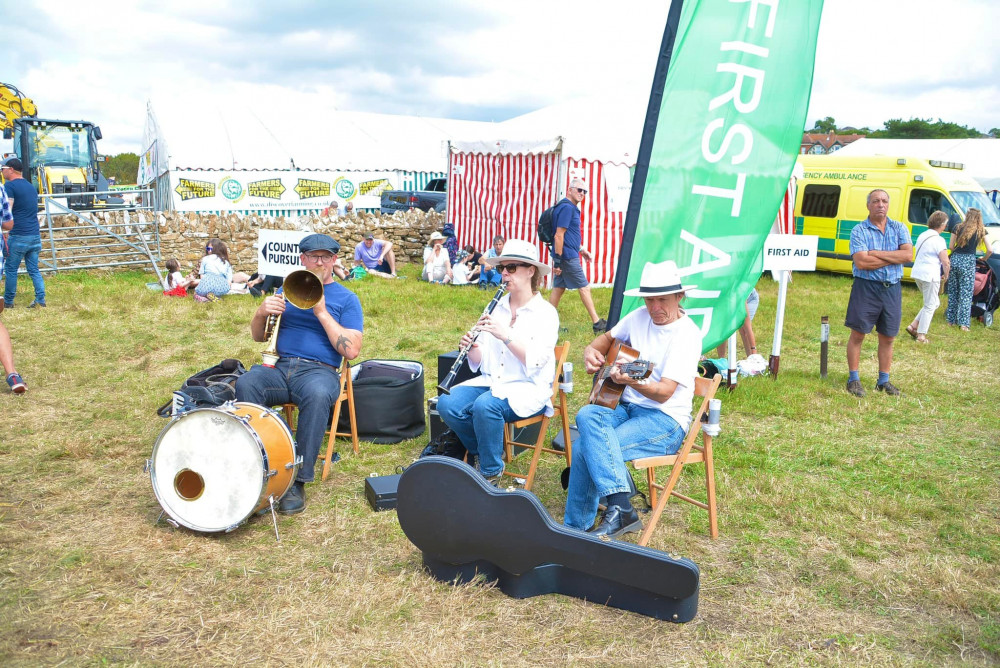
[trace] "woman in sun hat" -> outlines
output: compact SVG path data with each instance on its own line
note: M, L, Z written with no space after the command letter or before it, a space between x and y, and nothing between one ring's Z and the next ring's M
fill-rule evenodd
M434 283L449 283L452 279L452 268L448 253L443 247L445 236L436 231L431 234L430 241L430 248L425 249L424 266L421 278Z
M461 339L462 348L469 346L468 362L473 371L480 370L480 375L454 387L438 399L438 408L442 419L457 435L474 459L478 456L478 471L496 486L503 474L503 431L504 423L545 413L552 415L551 393L555 367L554 348L557 342L559 326L558 312L539 293L541 278L549 273L549 267L538 260L538 249L534 244L520 240L509 240L504 246L502 254L486 261L499 272L507 290L492 312L482 315L476 325L478 339L469 331Z
M624 533L641 530L642 525L629 500L630 481L625 462L642 457L674 454L680 447L691 419L691 407L698 362L702 349L702 337L699 329L681 307L684 292L697 286L684 284L674 261L645 264L638 288L625 291L626 296L643 298L644 305L626 315L610 330L597 336L583 353L587 373L595 373L602 366L613 343L618 340L639 351L641 358L653 363L651 376L642 380L633 379L614 369L610 379L626 387L615 410L594 404L585 405L577 414L576 421L580 436L573 449L564 521L567 526L614 538ZM598 499L606 497L606 509L598 526L593 528L598 508Z

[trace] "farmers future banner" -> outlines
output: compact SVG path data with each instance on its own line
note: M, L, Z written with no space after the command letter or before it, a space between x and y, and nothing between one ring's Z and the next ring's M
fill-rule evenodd
M656 70L627 215L609 320L613 322L643 304L641 299L623 297L624 291L638 286L644 264L671 259L680 267L685 283L698 285L683 301L686 312L702 330L705 351L715 347L739 327L745 316L744 301L761 274L761 251L785 191L801 141L810 92L822 0L673 0Z

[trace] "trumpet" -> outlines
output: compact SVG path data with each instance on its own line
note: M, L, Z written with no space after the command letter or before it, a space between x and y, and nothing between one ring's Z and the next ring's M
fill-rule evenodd
M507 288L507 283L502 283L494 296L477 320L477 324L471 331L472 337L468 346L459 349L459 353L456 359L444 380L438 385L438 389L445 394L450 394L450 387L454 382L461 367L465 361L472 346L479 334L478 321L493 311L499 302Z
M321 300L324 294L323 285L318 273L304 269L300 269L289 273L283 281L283 296L286 302L297 308L304 310L312 308ZM277 354L276 347L281 318L281 314L270 314L267 319L264 332L268 345L261 353L263 366L274 367L280 356Z

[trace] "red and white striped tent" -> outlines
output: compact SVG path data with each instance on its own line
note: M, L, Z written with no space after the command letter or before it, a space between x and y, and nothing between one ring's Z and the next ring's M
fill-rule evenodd
M454 225L459 244L471 244L479 250L488 248L495 235L530 241L540 247L543 261L548 261L548 250L537 240L536 225L541 212L563 198L571 178L583 178L589 191L581 205L582 244L592 253L593 261L583 265L589 281L596 286L613 286L643 119L645 104L590 100L556 105L502 123L498 129L508 138L450 143L447 218ZM778 218L784 217L780 230L793 233L794 186L791 182ZM541 134L541 131L558 129L568 134ZM531 140L539 135L547 139Z
M471 244L478 249L488 248L494 235L526 240L541 246L535 228L540 214L563 197L571 178L582 178L589 191L581 205L582 243L591 253L594 261L583 265L591 284L612 286L642 124L643 104L599 103L589 100L558 104L505 122L498 128L508 139L450 143L449 160L448 219L454 226L460 244ZM548 249L542 248L542 258L548 262Z

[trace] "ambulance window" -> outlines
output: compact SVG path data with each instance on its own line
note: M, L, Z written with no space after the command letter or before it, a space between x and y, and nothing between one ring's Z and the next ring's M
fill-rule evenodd
M836 218L841 190L840 186L832 185L820 185L812 184L805 187L803 195L801 212L801 216Z
M910 193L910 198L908 210L908 219L911 224L926 225L930 214L937 210L941 210L950 215L957 212L942 192L928 189L913 189Z

